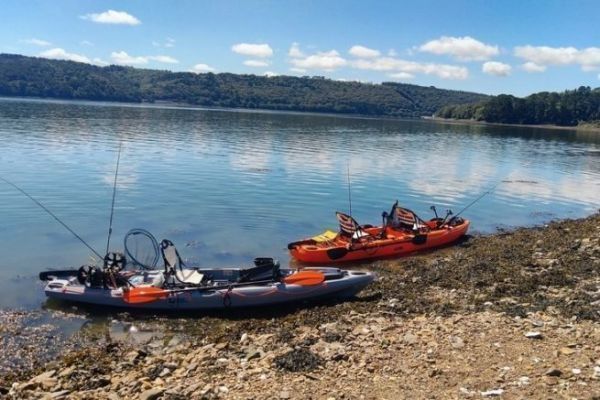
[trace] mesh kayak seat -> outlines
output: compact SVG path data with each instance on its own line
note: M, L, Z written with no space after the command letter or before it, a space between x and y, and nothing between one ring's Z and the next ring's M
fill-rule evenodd
M364 231L358 223L350 216L346 214L340 212L336 212L336 216L338 220L340 228L340 234L344 236L348 237L352 239L359 239L363 237L370 236L370 234Z
M395 206L392 217L392 228L398 228L412 230L418 230L427 226L424 221L417 216L413 211L405 208Z
M189 268L184 268L185 266L175 246L170 240L164 239L160 245L162 255L165 265L165 269L167 273L174 274L176 280L181 283L193 285L198 285L202 282L204 275L195 269Z

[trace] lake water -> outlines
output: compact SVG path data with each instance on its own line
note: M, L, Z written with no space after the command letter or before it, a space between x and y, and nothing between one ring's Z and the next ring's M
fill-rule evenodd
M115 209L112 248L121 251L123 235L132 227L148 228L156 237L173 239L183 257L202 266L248 265L255 256L273 256L288 264L286 243L336 227L334 210L348 211L348 168L350 172L353 216L361 223L379 223L381 212L389 209L394 200L429 219L431 204L457 211L497 183L496 189L463 214L472 221L473 232L489 233L499 229L540 224L552 219L582 217L596 211L600 205L600 134L526 128L442 124L433 122L363 119L334 116L89 103L0 99L0 175L31 193L101 253L105 251L117 149L122 142L122 154ZM53 267L77 267L90 261L90 251L34 203L8 185L0 181L0 292L0 308L12 307L39 308L44 299L40 284L35 281L38 271Z

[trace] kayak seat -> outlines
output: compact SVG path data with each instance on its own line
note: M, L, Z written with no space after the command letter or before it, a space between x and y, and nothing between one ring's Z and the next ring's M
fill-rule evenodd
M391 217L391 225L393 229L397 229L415 232L421 231L423 229L431 230L429 226L411 210L405 208L399 207L395 204L393 208L393 213Z
M165 239L160 243L160 247L165 267L165 272L168 274L173 275L178 282L190 285L200 285L205 276L196 269L190 268L185 268L185 265L172 241Z
M357 240L364 237L371 236L368 232L364 231L360 225L350 216L346 214L340 212L336 212L336 217L337 217L340 229L340 235L350 239Z
M181 282L187 284L198 285L203 281L204 275L200 273L195 269L185 268L187 269L176 270L175 275L176 279Z
M251 268L243 269L239 271L238 283L268 280L272 279L277 281L281 275L279 262L271 258L256 258L254 261L255 266Z

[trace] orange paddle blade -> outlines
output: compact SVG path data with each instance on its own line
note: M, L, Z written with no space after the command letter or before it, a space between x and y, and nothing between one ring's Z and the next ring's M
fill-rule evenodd
M294 284L304 286L312 286L321 284L325 280L325 276L322 272L318 271L311 271L300 271L288 276L283 279L284 283L289 284Z
M167 297L169 292L163 289L155 287L135 287L123 292L123 300L128 303L133 304L140 304L153 302Z

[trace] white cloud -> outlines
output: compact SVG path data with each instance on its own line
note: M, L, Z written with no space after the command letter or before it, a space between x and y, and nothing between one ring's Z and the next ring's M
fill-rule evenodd
M109 64L109 63L99 58L95 58L92 60L93 64L95 64L99 66L105 66Z
M263 75L267 77L272 77L279 76L279 74L275 72L269 71L265 71Z
M245 65L251 67L265 67L269 66L269 62L261 60L246 60L242 63Z
M88 57L74 53L70 53L61 48L53 48L40 53L39 56L45 58L54 59L67 60L85 63L92 63Z
M348 53L353 56L355 57L362 58L375 58L380 56L381 55L380 51L373 49L368 48L360 45L354 45L349 49Z
M148 56L147 58L150 60L156 61L162 63L175 64L180 62L176 59L172 57L164 55L157 55L155 56Z
M291 72L300 73L306 73L307 71L307 70L303 68L299 68L293 67L289 69Z
M260 58L267 58L273 56L273 51L271 47L267 44L258 44L240 43L232 46L231 50L236 53L242 55Z
M307 70L312 69L331 71L347 65L347 61L339 55L338 51L332 50L327 52L321 52L302 58L298 58L290 60L290 63L296 68Z
M415 76L413 74L406 72L399 72L395 73L392 73L388 74L388 77L399 80L406 80L413 79Z
M460 61L483 61L499 54L499 50L497 46L486 44L468 36L462 37L453 37L443 36L438 39L432 40L420 46L419 49L422 52L426 52L441 55L449 55Z
M584 71L596 70L600 65L600 48L596 47L591 47L583 49L578 49L574 47L561 47L535 46L527 45L525 46L518 46L514 48L514 55L527 61L534 63L539 66L545 66L554 65L558 66L565 65L580 65Z
M115 64L124 65L141 65L146 64L150 61L153 61L161 63L174 64L179 63L179 61L172 57L164 55L142 56L132 56L124 51L117 52L112 52L110 57Z
M135 57L136 56L131 56L124 51L120 51L118 52L112 52L110 57L115 64L126 65L139 65L148 63L148 57L139 56Z
M388 56L392 57L396 57L398 54L395 49L389 49L387 53Z
M50 42L43 40L35 38L29 38L31 39L27 39L23 40L23 42L37 46L44 47L50 46L51 44Z
M444 79L466 79L468 76L468 69L464 67L444 64L424 63L399 59L391 57L382 57L368 60L364 59L360 59L352 62L352 66L359 69L378 71L404 72L411 74L420 73L428 75L434 75Z
M491 75L504 77L510 75L512 67L508 64L503 63L494 61L487 61L482 66L482 71L487 74Z
M543 72L545 71L547 67L543 65L539 65L533 62L530 61L525 63L521 66L525 71L530 73Z
M116 11L110 9L106 11L101 13L90 13L79 17L85 20L89 20L93 22L107 24L117 24L132 25L137 25L142 24L140 20L134 16L123 11Z
M304 53L300 50L299 45L298 43L294 42L291 46L288 52L288 56L294 58L301 58L305 57Z
M190 72L200 73L215 72L216 70L215 68L211 67L208 65L203 63L199 63L199 64L194 65Z
M93 46L95 45L91 42L87 40L82 40L80 43L80 45L87 46Z

